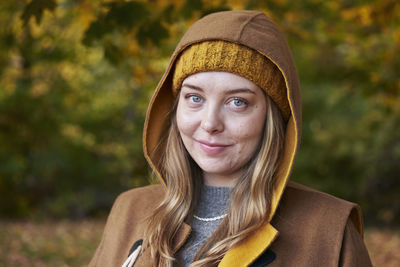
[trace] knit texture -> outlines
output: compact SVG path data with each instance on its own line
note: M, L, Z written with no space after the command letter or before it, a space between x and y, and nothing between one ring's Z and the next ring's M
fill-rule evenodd
M200 198L194 213L201 218L209 218L219 216L225 214L229 205L231 193L231 188L227 187L221 187L203 186ZM192 261L197 252L201 247L215 231L222 221L223 219L205 222L194 218L191 225L192 231L190 236L178 253L183 261L183 266L188 266Z
M176 63L173 79L173 90L175 94L179 91L184 79L190 75L201 72L210 71L220 71L229 72L243 77L253 82L265 91L271 98L279 108L285 120L287 120L290 114L290 109L286 95L285 84L281 73L274 63L258 52L245 46L225 41L204 41L190 46L182 52Z

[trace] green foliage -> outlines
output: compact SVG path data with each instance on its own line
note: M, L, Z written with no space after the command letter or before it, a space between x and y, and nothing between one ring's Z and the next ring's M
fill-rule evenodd
M106 34L110 34L114 31L128 31L132 29L140 24L144 24L149 14L144 3L136 2L127 2L118 1L109 3L103 5L106 9L108 11L104 14L99 15L98 19L92 23L85 33L85 37L83 41L86 45L90 45L95 40L103 38Z
M9 216L26 217L47 215L80 217L97 214L107 209L117 193L127 188L147 183L147 171L141 149L141 135L145 108L135 103L147 101L148 96L141 85L131 80L132 67L125 65L118 68L109 64L102 55L102 47L86 48L80 42L82 35L81 24L74 21L81 19L77 7L65 8L48 17L44 16L40 25L31 22L24 28L19 22L19 12L10 12L15 7L3 3L2 19L12 21L14 25L11 32L15 40L5 56L8 65L1 76L0 105L0 163L0 193L2 201L0 213Z
M141 131L149 96L159 80L177 41L190 24L203 15L216 11L234 9L256 9L264 11L276 21L287 35L300 75L303 94L303 139L292 176L295 180L361 204L368 221L391 223L400 222L399 186L400 81L398 74L400 67L400 5L394 0L372 1L324 1L318 0L296 1L279 0L263 1L209 1L150 1L42 0L24 1L0 2L0 21L2 25L11 25L0 29L0 200L0 215L26 217L44 215L77 217L93 215L106 211L116 194L131 187L146 184L148 173L141 149Z
M29 21L32 16L36 19L36 23L40 23L44 12L46 9L50 11L54 10L56 6L56 4L55 0L33 0L28 4L27 4L21 16L21 18L25 26Z

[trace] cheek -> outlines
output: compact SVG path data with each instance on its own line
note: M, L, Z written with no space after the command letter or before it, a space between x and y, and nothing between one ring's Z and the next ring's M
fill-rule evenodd
M258 141L262 134L264 126L264 117L260 117L262 118L254 118L248 119L242 122L234 122L232 123L232 127L233 127L231 132L235 135L237 139L241 139L250 142L254 141L254 142L258 143Z
M264 127L266 118L266 108L264 105L261 107L257 107L258 111L251 120L249 120L247 125L246 126L248 132L247 135L250 139L252 137L257 139L257 144L259 139L260 139L263 132Z
M253 125L247 125L240 129L238 129L236 137L237 141L241 143L247 148L254 147L252 146L257 146L260 140L263 130L262 132L262 127Z
M237 128L236 132L242 137L247 138L251 138L257 136L261 136L264 127L266 116L266 105L263 103L259 104L256 104L251 114L250 114L246 117L241 118L239 121L232 121L232 127L236 127Z
M183 134L187 134L185 135L192 133L195 129L196 121L194 117L189 115L181 109L180 110L179 105L177 111L176 116L177 126L179 131L181 135Z

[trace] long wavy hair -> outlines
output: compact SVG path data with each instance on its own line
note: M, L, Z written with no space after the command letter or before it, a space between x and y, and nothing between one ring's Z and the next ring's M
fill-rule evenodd
M216 266L222 259L226 252L240 242L244 240L253 232L263 225L269 218L271 210L271 200L276 178L276 173L284 141L285 125L277 105L265 94L267 106L265 125L258 149L253 157L245 166L245 170L232 190L231 200L227 215L217 229L203 246L199 250L189 267L195 267ZM154 265L170 267L176 265L177 261L174 255L177 251L173 251L173 240L182 224L186 222L190 224L194 209L198 200L202 183L202 171L189 155L185 148L180 136L175 117L178 99L170 113L171 123L169 130L160 143L155 153L162 153L161 159L156 164L166 184L166 192L164 198L149 218L144 238L144 247L150 250Z

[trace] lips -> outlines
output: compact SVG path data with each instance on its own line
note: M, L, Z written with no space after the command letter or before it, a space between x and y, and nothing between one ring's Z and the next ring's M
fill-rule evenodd
M217 155L223 152L227 147L232 146L230 145L215 143L211 143L207 141L203 140L196 140L203 151L209 155Z

